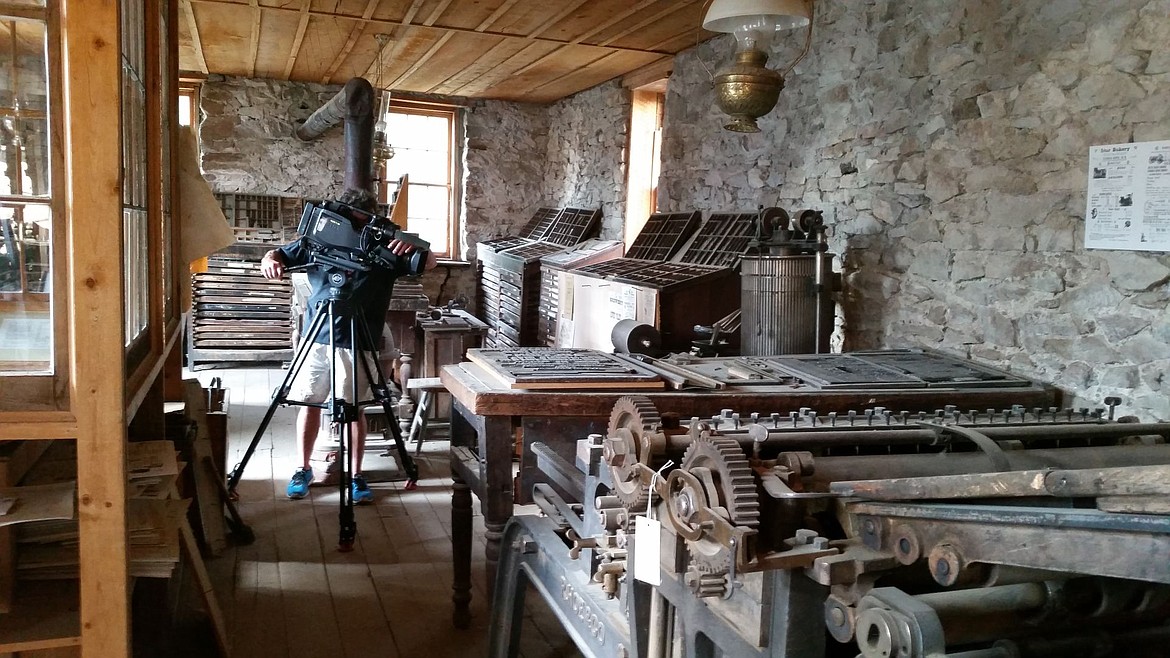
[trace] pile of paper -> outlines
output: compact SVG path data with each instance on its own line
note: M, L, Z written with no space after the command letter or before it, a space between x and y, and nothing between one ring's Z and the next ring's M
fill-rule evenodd
M75 518L76 484L73 480L59 483L25 486L0 490L0 497L12 500L12 504L0 518L0 525L19 524L16 529L16 535L21 545L17 566L19 578L36 580L77 577L77 523Z
M169 578L180 557L179 529L184 521L189 501L177 499L177 479L181 469L173 442L161 440L128 443L128 483L127 520L129 532L129 568L131 576Z
M180 466L172 441L161 441L127 443L128 474L127 507L129 570L131 576L168 578L180 558L179 529L184 520L189 501L175 499ZM0 489L0 499L15 497L15 503L0 518L0 526L10 523L9 519L33 521L19 527L17 533L19 547L17 565L18 577L25 580L78 578L78 527L74 512L76 497L76 482Z

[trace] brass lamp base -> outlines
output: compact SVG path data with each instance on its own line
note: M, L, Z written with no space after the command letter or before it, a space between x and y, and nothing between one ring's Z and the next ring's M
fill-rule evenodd
M737 54L736 62L732 66L716 75L714 81L716 100L721 110L733 119L724 125L725 129L736 132L751 133L760 131L755 119L765 115L773 109L784 86L783 77L775 71L766 68L767 54L757 50L747 50Z

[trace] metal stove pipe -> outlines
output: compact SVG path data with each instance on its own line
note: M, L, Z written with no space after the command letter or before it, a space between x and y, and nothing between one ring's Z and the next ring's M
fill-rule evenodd
M375 95L371 83L363 78L351 78L337 94L309 117L295 132L296 136L303 141L311 141L339 122L344 120L345 132L345 168L344 185L346 189L372 190L373 174L372 154L375 119Z

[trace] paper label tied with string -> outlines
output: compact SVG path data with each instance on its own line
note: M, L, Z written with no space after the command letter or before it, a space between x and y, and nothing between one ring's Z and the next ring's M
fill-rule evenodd
M661 475L662 471L673 465L673 461L668 461L652 477L646 514L635 518L634 547L634 578L653 586L659 586L661 582L660 558L661 552L661 523L653 517L654 484Z

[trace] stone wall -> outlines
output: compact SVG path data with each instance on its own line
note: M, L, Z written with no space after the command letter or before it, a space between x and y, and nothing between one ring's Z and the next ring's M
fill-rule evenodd
M498 101L473 101L466 111L466 137L463 172L464 179L463 226L464 251L473 260L475 243L491 238L517 234L539 206L556 202L545 198L543 187L545 154L549 137L549 115L547 107Z
M602 238L622 240L627 183L624 156L628 140L631 110L630 94L616 79L557 102L548 109L549 132L543 195L549 203L558 207L602 208Z
M315 198L334 198L342 193L344 144L342 130L337 128L308 143L295 138L294 129L334 95L341 87L314 84L233 78L213 75L203 84L200 94L201 121L199 131L204 176L215 191L300 196Z
M739 135L723 131L707 71L728 63L733 46L730 36L716 39L678 56L667 96L660 201L661 209L747 210L760 204L823 208L846 281L843 303L846 348L922 346L968 356L1054 383L1093 406L1110 393L1127 398L1124 410L1151 420L1170 418L1170 254L1083 249L1087 154L1089 145L1170 138L1170 54L1170 2L1159 0L1076 1L880 0L869 3L821 0L817 5L812 53L790 75L776 110L760 121L762 134ZM804 33L791 33L774 49L771 66L787 66L801 46Z
M344 129L336 126L312 142L304 142L295 137L294 130L317 109L334 96L341 87L306 83L238 78L213 75L203 84L200 94L201 120L199 130L203 174L215 191L297 196L311 198L335 198L343 192L344 172ZM444 267L420 277L430 300L443 303L462 294L474 300L474 273L469 268Z

